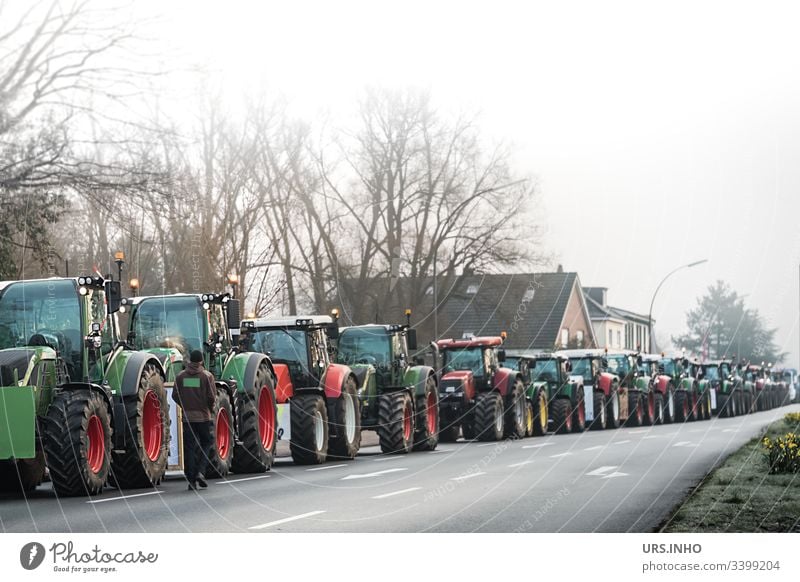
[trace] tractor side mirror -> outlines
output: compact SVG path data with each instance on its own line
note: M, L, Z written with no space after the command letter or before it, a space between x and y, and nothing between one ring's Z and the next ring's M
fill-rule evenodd
M105 291L109 314L118 312L121 306L122 296L121 285L120 281L113 281L109 280L105 282Z
M497 357L499 362L502 363L506 361L506 351L503 349L498 349L497 353Z
M640 353L639 355L637 355L636 361L638 366L642 366L643 364L643 359Z
M416 330L408 328L406 332L407 334L407 344L409 350L417 350L417 337Z
M688 358L684 358L682 361L682 365L685 369L686 368L689 366L689 362Z
M609 364L608 359L604 357L602 358L601 359L601 367L605 369L607 369Z
M567 373L571 373L573 368L572 369L572 364L570 360L567 360L565 363L565 368L567 372Z
M241 326L240 307L240 301L237 299L229 299L227 302L226 318L227 322L227 327L230 329L237 329Z
M339 338L339 329L338 324L335 322L327 325L327 335L329 339L335 340Z

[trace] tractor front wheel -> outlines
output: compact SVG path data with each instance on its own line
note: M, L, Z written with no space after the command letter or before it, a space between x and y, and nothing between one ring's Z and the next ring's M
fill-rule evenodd
M551 402L551 413L555 428L556 434L567 434L572 432L572 415L572 406L570 400L567 398L557 398Z
M584 431L586 427L585 399L580 398L577 404L573 409L572 432L576 433L580 433Z
M70 496L99 494L107 482L110 470L111 432L110 414L105 400L96 392L88 390L59 391L52 400L43 424L43 442L46 460L54 490L59 495Z
M525 438L533 436L535 415L532 403L526 397L525 404Z
M416 414L415 425L416 429L415 433L413 449L421 451L431 451L435 449L439 440L439 403L437 386L433 376L431 374L426 381L425 395L416 398Z
M665 414L663 396L662 394L656 392L654 395L654 412L653 425L659 425L664 424L665 420Z
M604 392L596 391L593 395L593 419L590 425L590 430L602 430L606 429L607 419L606 402Z
M675 422L688 422L691 418L691 410L689 394L685 390L681 390L674 393L675 406Z
M329 432L329 457L344 460L354 459L360 449L361 439L361 414L356 383L352 376L345 381L342 392L334 404L334 430Z
M381 449L383 453L405 454L412 451L414 434L414 419L413 402L407 391L402 391L380 395L378 403L378 425L377 430Z
M618 390L611 391L611 392L607 402L606 427L610 429L617 429L620 425L620 398Z
M499 393L492 391L480 394L475 405L474 422L474 430L479 440L484 441L498 441L503 438L504 420L503 400Z
M634 391L629 391L629 396L628 403L629 401L628 415L626 422L626 426L637 427L642 426L644 417L643 404L643 396L640 392Z
M239 392L235 393L235 403L238 422L238 433L241 444L235 444L232 462L232 470L237 473L259 473L269 470L273 461L277 439L277 411L273 377L267 365L262 363L257 370L252 393Z
M535 403L534 404L534 412L533 435L536 436L544 436L547 432L548 428L549 416L547 397L545 391L540 389Z
M320 394L302 394L293 397L290 401L291 434L290 451L295 464L302 465L320 464L326 461L328 450L328 417L325 401Z
M513 439L523 438L525 434L525 405L526 401L523 383L518 378L515 382L511 391L506 398L506 409L504 423L504 436Z
M208 477L215 478L227 476L231 469L235 437L234 428L235 424L232 406L229 394L223 388L218 388L215 401L212 420L212 445L208 467Z

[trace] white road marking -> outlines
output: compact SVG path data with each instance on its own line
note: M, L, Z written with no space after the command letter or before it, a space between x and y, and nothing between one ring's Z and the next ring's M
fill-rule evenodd
M508 465L509 468L513 468L533 463L533 461L531 460L526 460L528 461L524 461Z
M449 452L449 450L438 450L439 449L435 450L426 452L429 454L437 454L442 453Z
M661 436L659 435L649 435L641 438L646 439L652 439L661 438Z
M539 448L552 445L554 443L548 442L544 442L546 443L542 443L533 445L526 445L521 448L525 449L528 449Z
M322 466L308 469L305 470L309 472L326 470L336 468L345 467L349 465L347 464L337 464L335 465L326 465Z
M738 429L733 429L727 428L729 429L724 429L720 432L726 433L731 432L738 432Z
M421 487L414 487L406 489L397 491L380 495L373 496L372 499L382 499L411 492L416 491L421 489Z
M457 477L451 478L451 480L458 481L462 481L478 476L487 474L484 472L475 472L477 473L473 473Z
M630 440L621 440L623 441L619 441L613 442L613 444L618 445L629 443L632 441Z
M627 434L638 434L645 433L649 431L649 429L640 429L638 430L631 431Z
M551 455L550 458L559 458L572 455L572 453L570 452L563 452L565 453L554 454L556 455Z
M376 477L386 474L391 473L408 470L406 468L392 468L386 470L369 473L361 474L354 474L343 477L341 480L348 480L369 478Z
M146 496L151 495L160 494L164 492L159 490L158 491L154 491L143 493L128 495L119 496L117 497L86 501L85 503L94 504L112 501L125 500L131 498Z
M588 447L583 450L585 451L590 451L597 450L603 448L603 445L595 445L597 446Z
M252 480L269 478L271 475L260 475L258 476L248 477L239 479L231 480L217 481L216 484L219 485L226 485L233 484L237 483L241 481L247 481Z
M588 476L603 476L607 473L613 471L619 467L617 466L602 466L592 471L585 474Z
M608 475L601 477L604 479L614 478L619 477L627 476L629 474L619 472L615 472Z
M394 455L396 456L387 456L374 459L373 458L373 462L379 462L397 460L403 459L403 457L398 455Z
M478 445L476 446L478 447L482 447L495 446L500 445L502 441L498 441L496 442L483 443Z
M287 518L250 527L249 529L254 530L263 529L269 527L286 523L325 513L325 511L319 510L318 511L314 511Z
M676 443L672 446L677 447L683 447L691 444L691 442L689 441L683 441Z

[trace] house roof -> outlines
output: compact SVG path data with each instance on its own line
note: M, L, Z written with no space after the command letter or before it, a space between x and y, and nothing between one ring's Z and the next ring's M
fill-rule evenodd
M579 282L577 273L570 272L552 273L502 274L467 275L460 278L454 288L447 290L448 297L439 310L440 321L448 327L440 326L440 336L461 338L466 332L478 336L499 335L501 331L508 331L507 346L516 348L551 349L557 341L572 291ZM591 325L587 333L592 334ZM587 310L584 302L582 309ZM582 292L577 295L582 299Z
M599 321L612 320L621 322L625 320L610 310L612 309L604 307L590 296L588 294L584 294L590 317L594 321Z
M619 317L623 319L632 320L641 323L648 323L648 316L639 314L623 309L616 307L610 307L609 305L608 310L615 314Z

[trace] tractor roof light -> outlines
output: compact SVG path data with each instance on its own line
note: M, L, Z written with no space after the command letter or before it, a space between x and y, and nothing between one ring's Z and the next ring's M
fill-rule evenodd
M333 308L330 313L331 313L331 317L334 319L338 319L339 315L339 309L337 308Z
M505 331L501 331L500 336L504 341L507 339L507 332Z
M227 275L227 280L228 284L233 285L238 285L239 283L239 276L236 274L231 273Z
M124 261L125 257L125 255L123 251L116 251L114 255L115 262L116 261Z
M133 278L129 280L129 287L134 290L138 289L140 285L140 282L138 278Z

